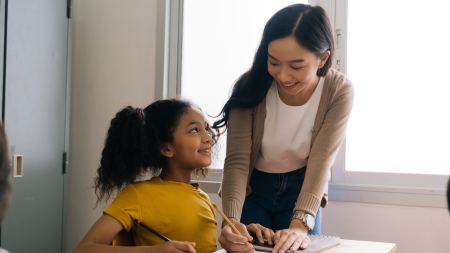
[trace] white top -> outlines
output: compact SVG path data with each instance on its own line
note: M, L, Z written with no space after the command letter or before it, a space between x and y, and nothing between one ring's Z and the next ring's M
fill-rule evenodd
M292 171L303 167L306 165L310 150L312 132L323 88L324 78L320 78L318 85L310 98L304 105L298 106L290 106L285 104L279 96L276 83L274 82L267 93L266 100L266 116L264 126L264 135L262 139L262 143L261 150L256 162L255 167L259 170L270 173L283 173Z

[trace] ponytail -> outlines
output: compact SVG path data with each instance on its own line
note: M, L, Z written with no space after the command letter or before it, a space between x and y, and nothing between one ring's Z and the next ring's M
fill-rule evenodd
M151 172L157 174L166 168L168 164L168 159L161 154L161 149L164 144L173 142L173 133L178 124L181 117L192 105L187 101L176 99L167 99L155 101L144 109L134 108L129 106L118 112L112 120L109 128L95 182L95 190L98 202L105 198L108 199L113 192L122 190L127 185L136 181L139 176L143 175L147 172ZM211 131L214 145L218 137Z
M142 109L132 107L128 106L117 113L115 117L111 120L111 123L102 153L100 164L95 181L95 188L97 197L99 201L106 197L107 200L113 191L122 189L126 185L135 181L137 177L148 169L148 150L145 121L145 115Z

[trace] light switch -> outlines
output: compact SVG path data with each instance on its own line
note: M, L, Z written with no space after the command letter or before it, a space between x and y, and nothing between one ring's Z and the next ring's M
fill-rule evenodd
M14 178L19 177L23 177L23 155L13 155L13 176Z

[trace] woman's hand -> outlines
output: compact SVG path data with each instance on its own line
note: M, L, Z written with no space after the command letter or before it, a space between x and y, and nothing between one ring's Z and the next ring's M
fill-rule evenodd
M256 236L259 243L260 244L265 244L266 241L267 243L267 244L271 246L273 245L273 241L274 231L259 224L252 223L246 226L247 230Z
M196 253L195 247L195 243L193 242L170 241L169 241L159 245L153 246L152 247L152 251L156 252L167 253Z
M308 230L304 224L298 219L293 219L288 229L280 230L276 232L274 236L275 246L272 252L275 253L281 253L298 250L299 248L304 249L308 247L310 240L308 236L307 237Z
M246 227L235 219L231 219L234 225L239 231L243 235L234 234L229 224L226 224L222 229L219 239L221 246L229 252L242 252L240 253L254 252L254 249L251 243L249 243L253 238L249 234Z

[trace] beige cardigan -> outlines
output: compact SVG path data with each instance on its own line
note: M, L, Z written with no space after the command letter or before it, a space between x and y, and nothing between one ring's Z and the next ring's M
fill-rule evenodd
M330 178L330 170L338 150L344 138L347 122L349 118L353 102L353 87L350 81L340 72L330 69L325 78L324 85L312 133L310 154L307 161L307 170L301 191L298 197L294 210L301 210L315 215L320 205L324 207L327 202L327 196L328 182ZM221 192L223 208L225 213L230 217L240 220L243 205L246 195L250 194L249 179L260 150L264 129L264 124L266 112L265 107L265 98L259 105L249 109L233 108L230 112L227 130L227 148Z

